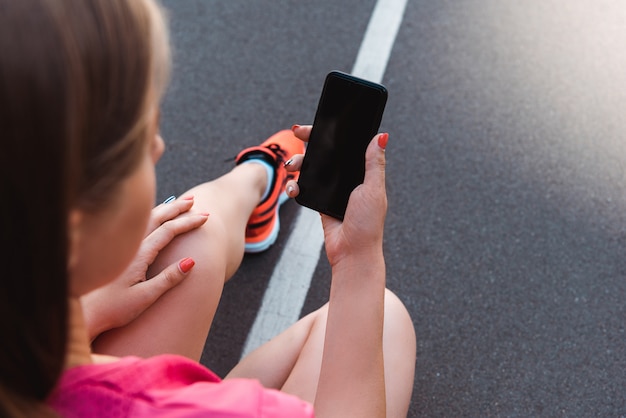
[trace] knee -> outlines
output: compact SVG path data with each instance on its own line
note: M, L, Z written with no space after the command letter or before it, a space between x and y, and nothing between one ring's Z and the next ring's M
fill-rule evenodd
M385 291L385 313L389 312L390 315L398 316L402 318L403 321L407 321L411 322L411 328L412 324L410 314L404 304L394 292L387 288Z
M409 313L402 301L390 290L385 291L385 313L383 337L383 348L385 360L385 379L387 402L387 416L394 417L406 417L408 410L413 390L417 352L416 351L416 336L414 326Z
M385 344L390 344L399 350L406 353L410 358L416 351L416 335L413 322L409 312L404 304L391 290L385 288L384 301L384 338ZM321 307L307 315L307 319L312 324L318 324L325 326L328 316L328 310L329 304L327 303Z
M403 302L390 290L386 288L385 293L385 332L393 336L394 339L400 340L409 347L416 347L416 336L413 322L409 312Z

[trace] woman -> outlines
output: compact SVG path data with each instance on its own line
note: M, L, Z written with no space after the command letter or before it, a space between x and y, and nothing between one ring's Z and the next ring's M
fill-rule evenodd
M415 339L409 315L396 297L386 290L382 241L385 212L384 157L387 134L377 135L368 148L366 180L353 194L343 223L323 216L326 249L333 273L330 302L251 354L222 381L197 362L225 282L237 270L245 250L260 251L272 244L278 229L278 207L286 188L294 198L303 146L295 137L306 140L311 127L295 127L239 154L236 166L222 177L191 189L173 202L152 208L156 190L154 168L165 147L158 131L159 103L166 85L169 63L166 28L160 8L151 0L0 0L0 125L2 136L0 191L5 200L1 210L3 275L1 297L0 415L5 416L160 416L311 416L314 407L316 416L401 416L407 413L413 378Z

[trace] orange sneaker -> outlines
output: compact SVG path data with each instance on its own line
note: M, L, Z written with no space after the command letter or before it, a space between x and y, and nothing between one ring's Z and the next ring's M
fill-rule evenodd
M304 154L305 146L303 142L294 136L292 130L283 130L273 135L265 141L261 145L245 149L236 156L236 165L252 159L260 159L274 169L273 184L265 197L256 207L249 218L245 233L245 252L250 253L258 253L266 250L276 241L280 227L278 212L281 204L288 200L285 190L287 180L298 180L299 172L287 172L283 164L295 154Z

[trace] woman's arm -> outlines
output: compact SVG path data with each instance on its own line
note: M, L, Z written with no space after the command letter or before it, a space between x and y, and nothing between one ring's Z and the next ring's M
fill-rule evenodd
M315 401L316 416L323 417L384 417L386 409L382 338L383 332L385 279L385 263L383 255L383 232L387 206L385 183L385 148L388 134L379 134L371 141L366 154L366 172L364 183L356 188L351 195L343 222L322 214L326 252L332 268L332 279L321 371ZM301 127L294 130L304 139L308 138L309 127Z
M334 266L321 371L315 403L316 415L320 417L334 416L341 417L355 416L362 417L384 417L386 412L382 340L385 278L384 263L381 254L364 255L347 258L340 265Z

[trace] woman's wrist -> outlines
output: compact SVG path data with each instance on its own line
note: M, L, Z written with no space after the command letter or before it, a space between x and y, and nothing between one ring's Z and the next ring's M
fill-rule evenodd
M85 295L81 299L81 305L86 328L88 333L89 339L91 341L95 340L99 335L107 330L107 325L102 319L106 319L101 316L93 315L88 306L86 306Z
M329 261L333 270L337 268L341 269L347 266L354 266L363 265L367 266L373 263L384 263L384 256L382 246L382 244L364 244L345 252L329 257Z
M385 279L385 262L382 249L373 249L370 251L365 251L352 254L347 254L339 259L331 265L333 280L338 279L344 280L353 278L359 281L375 281L380 280L384 285Z

